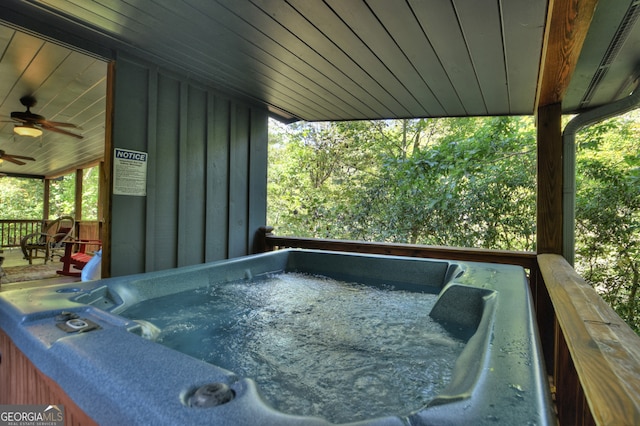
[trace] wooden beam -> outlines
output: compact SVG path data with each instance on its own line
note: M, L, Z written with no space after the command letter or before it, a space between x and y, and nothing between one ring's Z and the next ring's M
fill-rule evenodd
M112 156L113 148L113 126L114 104L115 83L116 61L111 61L108 66L107 75L107 84L105 122L105 153L104 158L100 172L99 182L101 199L99 203L102 207L103 217L97 218L103 222L101 234L102 246L101 278L106 278L111 276L111 248L112 216L111 212L112 198L112 189L113 181L112 174L113 160Z
M43 184L43 220L47 220L49 218L50 196L50 180L48 179L44 179Z
M561 126L561 104L558 103L542 107L538 111L537 138L537 156L538 160L537 177L537 245L536 252L541 253L549 253L562 254L563 244L563 165L562 156L563 152Z
M71 168L60 171L55 174L46 176L46 179L54 180L60 177L65 176L71 173L75 173L79 169L86 169L94 167L100 164L104 160L101 158L92 161L71 167Z
M83 169L77 169L75 173L75 220L78 221L82 220L82 212L83 178Z
M596 7L598 0L549 0L538 82L534 112L541 107L562 102L574 71Z
M105 199L105 188L103 180L101 177L104 176L104 172L105 168L104 161L100 161L98 168L98 199L97 214L97 218L99 222L104 222L104 207L103 203ZM102 239L100 235L100 239Z

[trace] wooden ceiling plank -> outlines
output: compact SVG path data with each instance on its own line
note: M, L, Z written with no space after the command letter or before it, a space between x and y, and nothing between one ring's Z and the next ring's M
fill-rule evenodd
M59 111L72 119L81 120L86 110L93 111L98 109L97 103L100 108L104 109L106 93L106 80L107 64L99 61L86 68L82 74L77 75L73 82L73 84L78 86L82 90L73 105L71 109L66 109Z
M104 75L106 68L106 63L76 52L71 52L67 50L67 54L62 62L56 66L42 83L34 95L43 97L43 100L39 102L38 108L48 110L49 104L53 103L54 97L61 92L66 92L71 85L82 86L82 89L74 89L74 92L81 93L88 90L101 80L104 79ZM55 110L50 113L58 113L60 110Z
M84 22L90 23L94 26L99 28L112 36L121 35L126 35L131 38L132 26L126 24L130 22L130 18L124 15L116 13L110 8L105 6L94 0L41 0L40 2L45 4L54 9L64 11ZM144 33L138 32L136 38L143 38Z
M67 102L75 101L73 94L69 95L66 90L68 82L83 73L86 63L96 63L95 59L78 54L58 45L21 32L15 32L12 42L13 47L7 48L0 63L0 71L4 81L11 81L11 88L1 109L2 115L8 117L11 111L26 109L19 102L20 97L27 94L34 94L39 103L33 108L33 112L54 120L60 106L53 107L54 99L64 95L62 109L66 107ZM33 138L14 136L12 123L8 123L1 128L6 140L11 142L11 153L33 156L37 161L15 169L21 173L42 175L45 169L55 163L63 163L70 160L74 162L74 157L79 155L96 157L97 153L103 153L104 136L91 145L77 145L78 140L47 131L40 137ZM23 69L14 70L12 63L18 56L22 59ZM47 157L55 157L54 163ZM105 133L103 124L100 133ZM78 60L69 60L74 57Z
M536 84L540 54L535 52L541 52L544 32L544 25L546 14L546 1L516 0L501 0L503 15L503 26L508 88L509 92L509 112L519 114L525 113L530 114L534 107L536 92Z
M278 93L279 99L298 98L307 100L314 96L310 93L305 96L301 96L295 91L309 92L308 87L298 83L296 79L290 79L283 82L274 80L273 76L280 77L281 73L259 66L265 62L259 58L249 57L243 58L244 54L238 48L238 43L228 31L222 31L223 25L212 25L212 21L200 13L191 14L190 18L181 16L189 7L184 4L177 5L173 2L146 9L137 14L151 13L154 18L163 22L172 21L180 37L172 37L173 32L161 31L156 35L163 40L163 48L175 52L174 57L176 61L193 62L196 57L202 65L201 77L206 80L214 76L218 77L218 86L228 85L231 80L238 91L250 91L268 93ZM323 114L341 108L332 103L327 102ZM199 28L199 37L184 38L183 35L192 33L194 26ZM202 40L213 40L208 46L207 52L202 50ZM216 63L221 69L213 69L208 63ZM336 96L327 90L325 95L330 98ZM225 58L224 62L214 58ZM308 104L302 108L309 110ZM155 26L157 32L160 27ZM274 57L269 57L272 62Z
M66 1L58 0L49 0L49 4L82 21L88 22L128 45L133 49L142 49L155 56L165 58L170 57L174 66L181 68L180 64L189 63L192 68L189 72L199 76L204 80L215 81L221 88L235 79L238 74L237 70L224 70L225 64L206 55L201 49L203 39L208 41L207 37L197 38L192 35L191 26L187 23L181 31L179 25L175 25L177 15L172 15L163 20L157 20L149 13L153 10L161 11L165 8L160 4L145 3L146 8L140 8L133 4L122 2L118 3L116 9L113 2L98 0L89 1L83 0ZM249 81L246 86L238 85L254 90L258 85ZM222 69L211 68L210 63L217 63ZM168 4L175 6L177 2L173 1ZM166 30L171 27L171 31Z
M562 102L574 71L596 7L598 0L549 0L546 22L543 48L538 78L537 92L535 104L535 111L542 107Z
M264 86L271 88L271 92L280 92L280 98L298 98L308 105L319 104L313 107L322 110L326 113L337 110L348 115L352 107L337 97L338 90L332 90L317 83L313 76L315 70L309 69L302 73L295 70L286 58L277 58L266 49L258 49L251 43L263 36L246 22L239 22L237 17L218 5L207 5L207 10L191 10L188 4L177 5L171 2L160 8L154 8L150 11L158 19L172 19L178 26L185 25L185 30L178 33L188 33L189 29L197 27L201 38L190 43L185 40L178 40L182 45L177 50L189 50L195 46L200 49L202 45L202 39L212 40L204 53L210 57L224 58L219 65L226 68L223 72L237 80L236 87L238 91L252 90L260 92ZM237 35L228 30L222 31L223 23L233 21L243 29ZM209 77L221 73L208 68L203 74ZM194 53L195 58L203 56L203 50ZM219 25L213 24L216 19L224 21ZM166 42L175 44L175 37ZM188 56L185 61L193 61ZM300 83L306 79L308 84ZM170 17L163 16L170 13ZM309 88L316 88L315 92ZM182 14L188 14L182 18Z
M289 20L282 20L282 25L286 26L311 48L316 52L334 68L351 80L351 84L342 86L347 90L369 104L382 116L391 117L408 112L400 102L389 93L380 82L380 78L374 78L374 74L381 72L385 73L385 78L395 78L388 70L382 68L379 62L336 14L322 3L295 0L290 2L298 15L294 18L301 22L296 25ZM352 46L353 51L358 52L358 57L344 51L342 44ZM358 95L363 92L366 96Z
M19 101L20 96L24 95L24 91L34 90L20 81L22 77L44 44L44 42L24 33L16 32L0 60L0 75L3 76L0 83L0 99L4 100L0 107L4 110L8 108L11 111L24 108ZM16 98L10 94L15 93L22 93Z
M13 38L16 33L16 31L8 27L0 26L0 68L2 65L2 60L5 55L7 49L8 49ZM8 92L7 86L13 83L9 78L2 78L0 81L0 93L4 93Z
M506 79L503 39L501 31L501 15L498 2L459 1L455 3L455 8L464 36L469 53L474 67L475 75L479 84L487 110L498 115L508 114L508 91L505 83Z
M1 26L0 29L0 59L1 59L4 52L8 46L15 33L15 30L11 28L3 26Z
M84 93L82 105L74 115L70 116L68 120L85 130L88 130L87 123L92 120L97 116L101 116L104 120L104 111L106 107L106 78L105 81L100 82L100 84L93 86L91 93Z
M448 78L443 66L415 16L413 10L407 5L403 5L385 0L369 0L368 3L382 24L390 33L399 47L442 109L444 115L453 116L467 115L464 107L455 89ZM437 2L430 6L436 8ZM448 24L457 24L457 20Z
M247 16L252 28L244 31L247 35L252 34L251 38L256 47L270 55L276 63L284 60L293 71L299 74L317 76L313 79L318 81L333 93L332 97L337 97L356 114L356 119L373 110L379 111L385 106L376 97L357 84L353 78L343 72L336 73L337 68L321 54L308 46L309 38L323 36L305 21L301 17L295 10L282 3L265 3L260 6L273 8L268 10L270 14L247 2L239 2L231 1L226 3L227 9L235 15L229 19L239 20L239 16ZM296 31L295 27L306 24L306 34ZM270 15L275 15L279 21L274 20ZM313 6L322 5L314 2ZM279 65L280 70L285 68Z
M409 0L410 5L422 27L447 75L447 79L451 81L468 114L478 116L486 115L487 111L477 79L468 77L474 74L473 66L452 2L437 2L437 10L433 10L436 6L425 7L423 0Z
M399 54L397 46L372 12L364 3L356 2L346 2L339 0L328 0L327 3L344 22L348 22L349 27L355 36L360 42L354 44L351 39L341 40L334 40L342 50L352 57L384 87L409 112L405 116L423 117L443 113L442 108L431 94L420 78L404 56ZM364 48L358 46L364 44Z

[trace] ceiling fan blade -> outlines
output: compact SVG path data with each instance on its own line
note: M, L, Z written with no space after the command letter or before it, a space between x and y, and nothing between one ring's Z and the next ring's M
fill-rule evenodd
M44 127L67 127L76 128L80 129L80 127L74 124L70 123L60 122L56 122L47 120L43 120L43 121L39 123Z
M22 123L21 125L38 129L46 130L55 132L80 139L83 139L83 136L61 129L62 127L80 129L80 127L70 123L51 121L46 120L44 116L30 112L30 108L36 105L36 99L32 96L23 96L19 101L28 109L23 112L19 111L15 111L10 114L12 120L17 123Z
M4 154L6 155L2 158L10 157L15 159L28 160L32 161L36 161L35 158L26 156L17 155L9 154Z
M5 155L0 159L11 162L18 165L25 165L26 163L22 161L16 159L10 156L6 155Z
M55 132L74 137L79 139L83 139L83 136L73 133L69 132L65 130L54 127L42 126L42 128L46 130Z
M29 112L21 112L17 111L15 112L11 112L10 116L11 116L12 119L18 120L24 122L31 122L35 123L43 121L45 121L45 118L43 116Z

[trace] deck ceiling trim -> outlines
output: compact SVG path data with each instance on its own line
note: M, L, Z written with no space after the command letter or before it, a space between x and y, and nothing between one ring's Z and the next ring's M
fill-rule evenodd
M571 80L594 14L598 0L550 0L545 29L544 43L540 67L535 108L536 112L540 107L561 103Z

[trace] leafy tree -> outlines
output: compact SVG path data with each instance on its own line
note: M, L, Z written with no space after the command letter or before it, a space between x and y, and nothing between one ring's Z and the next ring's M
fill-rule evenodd
M75 215L75 174L68 174L50 182L49 211L49 217L55 218L64 215Z
M638 136L637 112L609 120L601 124L586 129L579 134L576 165L577 173L576 218L576 269L587 281L591 282L603 297L633 329L640 333L640 303L638 299L640 284L640 141Z
M280 131L272 141L269 193L269 223L281 227L287 233L303 236L500 248L531 249L534 241L535 201L535 141L531 120L520 118L495 118L497 119L399 120L306 124L299 124ZM527 219L504 220L515 216Z
M494 119L447 119L439 129L440 137L429 135L426 143L417 144L409 157L402 156L386 159L383 178L368 194L367 198L376 200L369 205L386 229L386 240L400 242L475 247L520 249L531 249L534 240L535 202L535 141L531 124L520 118L498 118ZM519 216L524 220L507 220ZM420 125L416 131L425 131Z
M90 168L83 170L82 206L82 220L98 220L99 190L99 167L97 166Z
M44 181L40 179L5 177L0 180L0 202L3 207L0 214L0 219L6 219L41 220L43 216ZM75 172L61 177L50 182L49 208L49 217L53 218L63 215L75 215ZM83 179L82 220L96 220L98 205L98 166L83 170Z
M519 250L535 250L536 158L535 131L531 117L494 117L490 118L468 118L370 121L305 124L274 127L270 145L268 221L279 233L302 236ZM587 128L580 136L577 161L576 248L576 269L590 282L630 325L640 332L638 294L640 279L639 245L640 241L640 157L638 113Z
M358 123L315 123L311 125L293 125L288 128L281 127L278 132L270 138L269 195L269 223L277 226L284 225L290 233L303 236L344 238L349 227L344 223L346 207L366 174L370 172L371 157L370 150L360 148L368 143L366 135L357 131Z
M0 204L2 208L0 211L0 219L42 219L42 212L43 184L42 180L36 179L6 177L0 178Z

